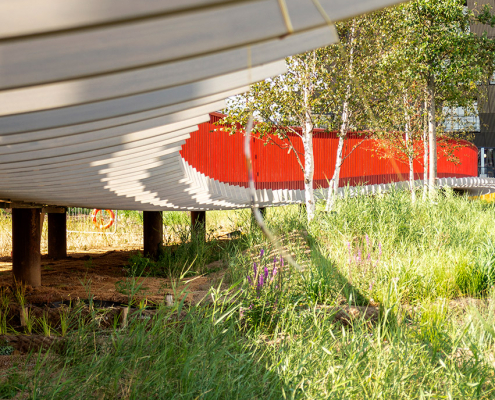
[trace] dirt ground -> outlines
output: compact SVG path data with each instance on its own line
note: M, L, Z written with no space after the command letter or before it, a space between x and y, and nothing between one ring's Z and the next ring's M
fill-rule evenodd
M42 254L41 266L42 272L42 286L35 288L27 286L26 291L26 301L32 304L49 303L79 299L84 300L91 296L95 300L105 301L124 304L129 304L129 292L136 292L134 299L138 301L145 299L149 302L156 303L163 302L168 294L174 296L174 292L178 294L186 287L189 293L186 300L191 303L196 303L205 297L209 289L213 285L217 286L225 273L221 262L216 262L207 266L214 272L204 275L188 278L180 282L176 282L163 278L136 278L135 283L130 278L126 277L125 268L131 255L141 250L137 247L131 248L104 248L88 251L68 252L68 258L63 260L53 260ZM13 282L11 257L0 257L0 287L11 286Z

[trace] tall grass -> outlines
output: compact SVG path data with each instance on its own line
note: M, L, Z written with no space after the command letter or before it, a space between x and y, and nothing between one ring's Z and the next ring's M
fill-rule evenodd
M72 335L61 354L39 357L35 370L12 369L11 374L22 373L30 376L22 392L34 399L96 398L219 399L294 399L493 398L495 386L493 379L493 308L468 310L464 315L456 315L437 304L425 305L419 313L400 319L389 309L385 309L381 321L372 327L363 321L356 321L348 328L335 323L331 315L315 308L299 309L287 306L272 333L243 329L239 322L237 305L219 301L213 307L196 306L182 312L163 307L150 325L135 315L125 330L115 330L106 334L95 334L87 326Z
M327 214L319 207L316 220L308 226L298 206L267 210L267 223L302 267L302 271L295 270L273 257L271 246L256 227L251 227L248 214L240 214L238 226L243 226L244 234L230 244L220 256L229 268L225 279L233 286L230 290L211 289L213 303L186 306L179 297L172 307L161 305L151 320L143 317L143 309L130 314L127 327L102 331L88 323L66 334L67 342L63 349L38 359L34 370L27 364L7 372L0 384L0 393L6 393L22 377L30 377L12 393L35 399L95 398L220 399L489 399L495 397L495 305L494 276L495 206L454 195L453 191L443 191L435 203L418 201L413 204L406 192L393 192L385 196L348 198L337 201L335 213ZM335 310L344 304L357 305L379 304L380 318L375 322L357 318L344 324L335 318ZM204 245L207 252L216 245L214 241ZM466 296L477 297L469 301L458 299Z
M495 216L495 206L455 195L452 190L443 190L435 205L429 201L412 203L406 192L396 191L384 196L360 197L337 202L335 214L321 215L318 223L310 226L310 232L324 253L336 261L339 269L344 275L347 270L350 279L365 293L370 287L370 279L361 278L364 266L357 262L348 263L348 246L363 247L365 235L369 237L372 257L378 259L377 246L381 246L381 253L376 270L372 289L369 295L378 301L382 301L389 283L394 279L397 283L402 301L413 303L429 298L443 297L448 298L466 295L479 296L486 294L493 281L495 230L495 225L490 223Z

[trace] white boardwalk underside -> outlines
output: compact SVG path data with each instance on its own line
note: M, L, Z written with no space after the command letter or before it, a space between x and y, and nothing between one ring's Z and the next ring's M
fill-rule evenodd
M209 113L224 108L224 98L247 91L250 84L285 72L285 57L334 43L338 39L335 31L311 0L269 0L247 1L212 0L3 0L0 4L0 199L51 205L146 210L197 210L249 207L249 197L246 189L216 181L189 166L180 156L181 147L198 124L208 120ZM396 3L398 0L318 0L328 17L334 22ZM258 190L256 196L260 205L285 204L303 201L303 192L295 190ZM283 4L289 12L284 15Z

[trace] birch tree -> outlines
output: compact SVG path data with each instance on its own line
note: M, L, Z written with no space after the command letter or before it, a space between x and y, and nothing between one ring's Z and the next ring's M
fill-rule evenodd
M411 79L423 84L426 89L426 108L428 128L429 156L428 186L430 194L433 195L437 176L437 127L441 117L437 111L438 105L467 106L480 94L480 86L476 84L493 73L494 59L494 40L483 36L477 36L470 32L470 24L476 21L480 21L492 23L491 14L485 9L479 14L466 8L463 0L416 0L400 6L389 13L390 19L396 21L392 25L396 29L396 39L400 41L402 50L396 54L401 59L404 73Z
M328 53L326 49L321 49L287 58L286 61L288 72L275 78L266 80L252 86L249 92L231 99L227 111L227 116L219 122L230 132L234 132L240 124L244 125L252 112L256 121L252 132L268 139L273 134L284 140L286 144L293 153L303 173L305 200L308 222L313 221L315 210L315 201L313 185L314 169L313 142L313 131L315 127L327 124L329 111L326 94L329 90L327 77ZM292 133L302 141L304 153L299 155L288 133ZM301 132L293 127L300 126Z
M428 100L427 95L425 90L424 102L423 121L423 138L422 136L424 153L423 158L423 192L422 199L426 200L427 196L428 186L429 178L428 180L429 162L429 157L428 134L428 115L426 111L428 107Z
M341 118L341 122L338 133L338 143L334 173L329 183L326 207L326 211L332 211L339 186L340 176L340 172L343 162L343 153L344 141L348 133L350 125L350 121L352 112L350 104L354 75L354 68L356 45L356 18L351 23L348 32L345 46L348 50L348 58L344 47L343 52L343 59L344 67L341 75L345 78L345 91L342 105ZM344 29L341 28L339 33L341 38L346 36L342 34ZM338 55L333 57L337 60L339 59Z
M424 122L423 95L425 91L425 87L422 83L415 80L403 65L401 36L393 37L400 31L395 24L400 25L396 20L392 19L384 12L387 29L385 33L390 39L382 53L378 68L383 80L388 81L387 92L379 109L374 110L378 115L374 122L375 135L380 138L378 149L382 157L390 158L408 164L408 178L412 201L416 200L414 172L414 161L425 149L417 145L423 140L424 130Z
M340 39L340 43L329 48L329 59L331 63L327 76L331 79L331 88L330 95L327 100L334 112L335 117L331 129L336 131L339 139L337 148L336 161L333 175L329 183L329 187L327 196L326 211L331 211L334 205L339 185L341 169L346 157L355 149L351 149L345 157L344 154L345 141L350 130L358 131L369 130L371 125L372 109L368 103L376 101L378 97L384 97L381 93L383 86L377 83L376 76L380 75L376 69L378 60L383 48L382 37L379 33L381 11L337 24L337 28Z
M376 135L379 139L378 144L378 148L383 158L390 158L406 164L408 167L408 178L412 201L416 201L416 194L414 170L414 160L424 152L422 142L424 131L424 122L421 97L417 94L422 92L413 83L410 87L399 89L400 95L395 94L390 97L388 117L386 121L381 117L382 128Z

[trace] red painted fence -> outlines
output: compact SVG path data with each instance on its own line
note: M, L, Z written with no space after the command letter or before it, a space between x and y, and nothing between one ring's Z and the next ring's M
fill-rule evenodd
M214 123L223 117L220 113L211 113L209 122L201 124L198 131L193 132L182 148L181 155L192 167L210 177L224 183L247 187L248 181L243 150L244 137L241 132L233 135L221 131ZM344 157L348 156L342 165L339 186L354 185L384 184L408 179L409 169L408 164L396 157L384 154L383 145L379 140L364 138L362 134L350 133L344 147ZM285 143L276 137L271 138L276 144L266 144L263 140L253 137L251 143L255 184L257 189L303 189L303 174L293 152L289 153ZM468 141L445 141L438 144L438 177L468 177L477 176L477 148ZM334 171L338 138L336 134L315 128L313 142L315 163L314 188L327 187ZM423 179L423 157L421 153L414 161L414 171L415 179ZM295 135L291 134L291 139L304 163L302 141Z

